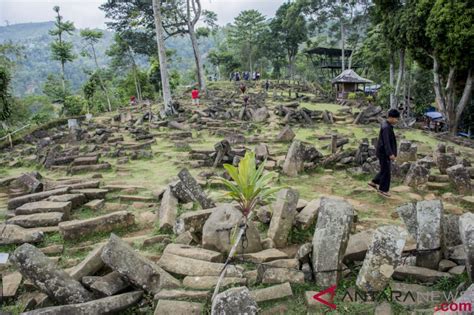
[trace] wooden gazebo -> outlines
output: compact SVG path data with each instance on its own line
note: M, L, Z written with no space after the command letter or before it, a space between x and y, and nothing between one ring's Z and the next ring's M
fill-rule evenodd
M365 91L365 85L368 84L373 83L373 81L364 78L360 76L354 71L351 69L349 69L342 72L342 73L332 80L333 88L335 85L336 97L338 99L346 99L349 93L355 92L359 91L359 85L364 85L360 91Z

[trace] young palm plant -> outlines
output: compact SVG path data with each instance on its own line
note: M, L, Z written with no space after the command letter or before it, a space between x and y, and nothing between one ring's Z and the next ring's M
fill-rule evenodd
M244 223L241 227L236 237L232 237L232 246L224 267L221 273L212 298L212 302L219 291L220 283L225 275L227 267L232 258L236 253L238 245L246 229L248 221L252 219L253 211L258 203L269 199L271 195L281 188L271 188L270 183L274 177L274 173L268 173L264 174L264 162L257 168L255 160L255 153L247 151L244 158L240 160L238 167L224 163L224 166L233 181L228 180L220 177L215 179L224 185L228 190L227 195L238 203L238 207L242 213L244 219ZM234 232L237 232L238 225L234 228Z

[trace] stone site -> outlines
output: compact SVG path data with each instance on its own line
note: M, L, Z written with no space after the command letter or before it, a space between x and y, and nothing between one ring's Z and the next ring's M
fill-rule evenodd
M0 1L0 315L284 315L474 315L474 7L471 0L267 0L148 0L122 1L110 0Z
M2 151L1 205L2 211L1 250L11 256L2 266L3 301L29 314L84 314L118 312L125 314L218 314L323 313L326 306L313 298L317 292L337 284L336 298L337 312L352 314L387 314L387 308L393 312L427 310L442 302L442 292L465 292L474 274L474 221L473 206L474 150L470 147L436 139L423 131L408 129L395 131L400 140L399 156L392 173L394 180L391 198L382 197L365 184L377 171L378 163L374 155L373 138L377 136L377 124L357 125L350 123L361 114L350 107L320 103L316 100L295 101L279 94L252 93L247 120L239 118L241 104L215 85L205 107L197 110L181 99L180 113L171 120L164 120L155 115L150 118L145 106L102 115L68 128L65 120L26 135L11 148L5 146ZM271 201L258 203L247 225L244 241L240 242L220 284L220 290L213 304L211 298L234 240L234 228L240 224L242 215L235 202L225 196L225 187L215 177L228 177L222 165L226 163L238 165L247 151L254 152L257 164L264 163L264 171L277 174L273 185L280 187ZM387 288L404 293L436 292L441 299L430 301L351 301L357 292L383 292ZM308 113L308 121L299 119L299 113ZM225 91L239 88L226 82ZM335 121L325 122L325 113Z

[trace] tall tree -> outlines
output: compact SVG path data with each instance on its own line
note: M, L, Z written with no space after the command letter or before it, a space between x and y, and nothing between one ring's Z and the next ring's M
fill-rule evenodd
M170 85L169 81L168 66L167 62L165 45L164 40L164 32L162 24L161 7L161 0L153 0L153 9L155 24L156 39L157 43L161 77L163 99L164 103L164 107L163 116L166 116L174 114L174 109L172 105L172 99Z
M302 7L302 8L312 23L310 25L313 29L317 29L326 31L329 29L333 31L339 35L341 51L342 71L346 69L345 53L347 37L347 34L354 30L354 22L359 16L367 14L367 9L371 2L371 0L298 0L297 4Z
M85 43L89 47L89 51L85 50L83 51L84 55L88 56L93 58L96 68L96 71L99 82L101 88L104 92L106 96L109 111L112 111L112 107L109 95L109 92L107 88L103 78L101 74L101 68L98 63L95 45L96 45L103 36L103 32L97 30L85 29L80 31L80 35Z
M413 49L423 48L432 61L434 88L437 106L448 118L450 131L454 134L456 133L463 113L471 99L473 86L474 56L474 5L472 1L436 0L434 5L432 1L423 0L414 2L415 10L411 11L416 13L416 19L411 21L412 26L416 20L419 27L424 28L428 41L422 43L417 40L426 40L419 34L415 24L413 36L408 37L412 40L411 45Z
M13 103L13 99L11 91L11 73L15 65L16 60L21 58L22 51L22 47L21 47L10 42L0 44L0 122L3 128L6 128L6 124L8 120L11 116L14 109Z
M277 10L275 18L270 22L271 38L267 39L279 47L273 47L272 50L275 49L280 50L280 47L285 48L288 64L288 71L290 79L292 80L294 75L294 63L300 44L308 40L308 35L306 21L301 11L301 7L293 3L285 3Z
M206 93L206 83L203 65L202 58L200 52L195 28L201 16L201 5L200 0L186 0L186 16L187 26L191 41L193 49L197 71L197 75L200 88L203 93Z
M258 10L247 10L241 12L235 19L233 24L229 31L229 40L232 46L237 47L240 51L241 57L244 62L242 63L247 63L251 72L254 71L255 56L261 43L262 36L267 28L267 24L263 15Z
M62 16L60 14L60 7L56 5L53 9L57 15L55 18L55 29L50 30L50 35L57 37L51 44L52 56L53 60L59 61L61 65L61 80L63 89L64 97L66 94L65 71L65 64L68 62L72 62L76 57L73 52L73 47L72 43L65 40L63 35L67 34L71 35L75 29L74 24L70 21L64 21Z

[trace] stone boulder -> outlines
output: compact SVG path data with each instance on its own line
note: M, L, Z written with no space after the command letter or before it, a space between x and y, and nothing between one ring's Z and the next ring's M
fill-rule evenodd
M470 175L468 169L459 163L458 165L453 166L446 169L449 179L452 185L459 194L464 195L468 195L468 196L472 194L472 188Z
M214 315L245 314L250 315L257 314L258 307L256 301L253 299L251 294L247 287L236 287L225 291L218 294L214 299L212 306L211 314Z
M459 225L459 229L461 236L465 253L466 253L466 263L465 263L468 275L471 282L474 280L474 213L469 212L462 215L460 219Z
M410 141L402 140L399 146L399 149L397 157L397 164L401 165L405 162L416 162L417 158L417 146L412 144Z
M205 222L202 233L202 244L203 248L218 251L222 253L228 253L232 247L231 240L232 230L237 227L238 228L243 219L243 216L241 212L230 204L224 204L216 208ZM242 241L237 248L237 252L240 253L244 252L249 253L257 252L262 250L260 235L254 224L250 221L246 232L247 240L246 249L242 248Z
M15 250L10 259L11 261L24 277L28 278L35 286L55 301L61 304L66 304L81 303L89 301L93 299L93 295L88 291L76 280L59 267L49 258L33 245L27 244L23 244Z
M296 210L296 206L298 202L299 195L297 191L290 188L291 189L282 189L277 193L276 200L273 204L272 207L273 212L272 217L267 235L274 243L276 247L283 247L287 245L288 236L293 225L294 220L297 213Z
M277 137L277 141L282 142L288 142L292 141L295 137L296 136L295 134L289 126L285 126L283 130L279 133Z
M429 170L417 163L413 163L410 167L404 181L404 184L408 186L416 188L422 185L427 183L429 178Z
M38 243L42 241L44 236L42 232L38 231L32 231L13 224L0 224L0 245L20 244L27 243Z

